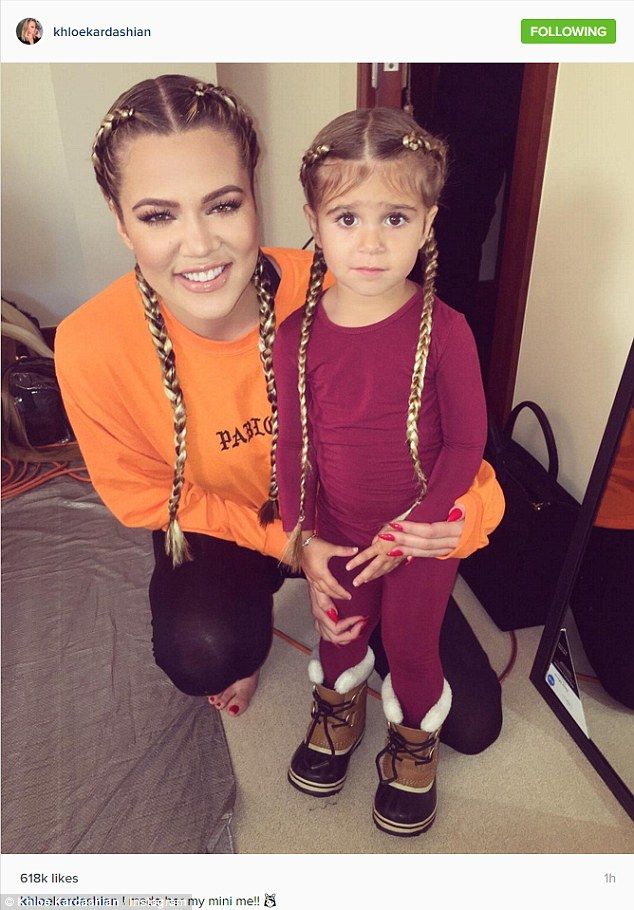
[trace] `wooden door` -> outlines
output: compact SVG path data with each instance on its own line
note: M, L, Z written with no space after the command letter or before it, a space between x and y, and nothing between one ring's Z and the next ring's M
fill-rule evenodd
M501 423L510 411L513 397L543 179L557 73L557 64L525 64L524 69L516 141L508 199L501 241L490 364L486 384L487 400L490 414ZM405 102L403 70L405 64L358 64L357 107L391 106L400 108ZM426 68L431 103L435 82L435 64L417 64Z

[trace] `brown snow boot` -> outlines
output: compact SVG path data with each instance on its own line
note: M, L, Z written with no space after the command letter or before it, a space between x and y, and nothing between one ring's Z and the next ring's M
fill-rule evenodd
M309 675L314 684L311 714L312 719L305 738L294 753L288 772L288 780L297 789L312 796L323 797L337 794L344 785L351 756L361 741L365 727L367 680L374 666L374 655L369 648L364 660L339 676L333 690L323 686L323 671L318 660L312 659L309 666Z
M376 763L379 776L379 785L374 799L373 818L378 829L393 835L407 837L419 835L430 828L436 816L436 777L440 728L449 711L451 704L451 690L446 680L440 699L423 718L419 730L402 725L402 712L392 689L390 675L384 682L382 694L385 712L388 719L388 730L386 746L377 756Z

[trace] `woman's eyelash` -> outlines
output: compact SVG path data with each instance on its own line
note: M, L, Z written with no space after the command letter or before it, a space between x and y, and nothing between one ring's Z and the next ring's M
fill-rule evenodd
M242 204L242 200L238 199L227 199L213 205L209 211L212 212L229 213L238 210Z
M168 209L153 209L145 212L139 216L141 221L151 225L167 223L173 219L172 212ZM230 214L238 210L242 204L242 200L238 199L228 199L213 204L206 212L206 214Z
M151 224L164 223L171 218L171 212L167 209L153 209L142 213L139 218L142 222Z

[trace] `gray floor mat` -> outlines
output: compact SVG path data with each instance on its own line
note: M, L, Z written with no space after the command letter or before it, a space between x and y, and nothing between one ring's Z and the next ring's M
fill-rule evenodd
M202 698L191 698L177 691L153 662L147 588L152 568L151 537L148 531L123 528L105 509L90 485L60 478L3 505L2 693L3 795L2 831L4 853L233 853L230 823L235 797L235 782L221 718Z

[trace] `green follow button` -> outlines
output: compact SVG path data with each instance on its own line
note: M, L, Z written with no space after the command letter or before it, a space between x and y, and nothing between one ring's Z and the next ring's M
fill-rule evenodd
M521 24L521 37L522 43L588 43L607 44L616 43L616 19L522 19Z

